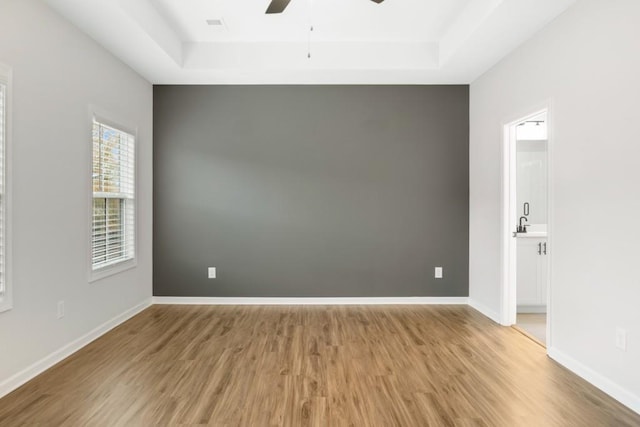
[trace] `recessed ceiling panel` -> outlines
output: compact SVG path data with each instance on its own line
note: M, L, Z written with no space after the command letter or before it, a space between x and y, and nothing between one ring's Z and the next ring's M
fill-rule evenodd
M310 26L314 27L312 37L319 41L401 41L422 42L439 40L452 21L471 0L387 0L379 4L369 0L292 0L282 14L265 14L271 0L151 0L153 4L185 42L210 42L299 41L307 38ZM225 23L224 30L207 25L207 20L223 19Z

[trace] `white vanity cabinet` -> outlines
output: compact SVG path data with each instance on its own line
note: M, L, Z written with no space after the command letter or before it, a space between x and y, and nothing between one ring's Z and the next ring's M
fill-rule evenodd
M516 289L518 312L546 312L547 297L548 253L547 241L546 237L527 237L520 235L517 240L517 278Z

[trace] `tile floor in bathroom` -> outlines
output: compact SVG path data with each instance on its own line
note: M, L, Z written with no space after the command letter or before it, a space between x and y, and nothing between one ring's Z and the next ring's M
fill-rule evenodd
M540 341L541 343L546 345L546 313L537 314L539 313L518 313L517 316L516 326L528 334Z

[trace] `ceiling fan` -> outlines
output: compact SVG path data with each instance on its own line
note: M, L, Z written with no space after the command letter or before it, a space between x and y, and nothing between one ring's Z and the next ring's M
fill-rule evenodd
M290 2L292 0L272 0L268 7L266 11L266 14L278 14L283 12L286 8ZM382 3L385 0L370 0L378 4Z

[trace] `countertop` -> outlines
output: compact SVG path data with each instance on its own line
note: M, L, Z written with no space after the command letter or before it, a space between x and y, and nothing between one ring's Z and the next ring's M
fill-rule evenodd
M547 232L545 231L528 231L530 232L522 233L516 233L516 237L519 238L546 238L547 236Z

